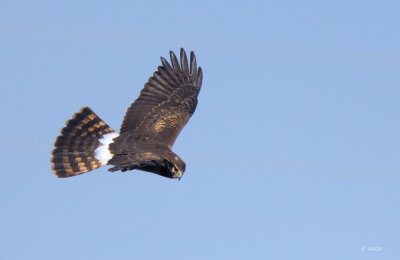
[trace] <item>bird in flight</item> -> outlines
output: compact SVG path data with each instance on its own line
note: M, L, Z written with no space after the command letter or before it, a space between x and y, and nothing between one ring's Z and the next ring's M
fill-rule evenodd
M161 57L161 64L148 80L137 99L133 102L126 112L119 134L115 131L88 107L84 107L68 121L56 140L51 159L52 169L56 176L62 178L76 176L93 170L106 165L114 166L108 170L112 172L119 171L123 172L136 169L153 173L169 178L180 179L183 175L187 164L176 154L172 150L175 140L194 112L197 105L197 98L201 88L203 75L201 67L197 67L196 57L192 50L189 62L184 49L180 49L180 61L171 50L170 54L171 64L165 59Z

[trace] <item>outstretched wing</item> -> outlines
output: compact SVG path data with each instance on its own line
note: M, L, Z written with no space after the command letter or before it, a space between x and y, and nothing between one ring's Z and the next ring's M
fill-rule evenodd
M193 52L190 53L190 65L188 62L187 56L183 48L180 51L180 63L172 50L170 53L171 65L163 58L161 58L162 64L145 85L139 96L129 108L126 114L121 127L121 133L119 139L124 139L124 136L132 136L133 134L138 137L171 147L175 141L178 135L196 109L197 103L197 99L202 83L202 72L201 67L197 68L196 58Z

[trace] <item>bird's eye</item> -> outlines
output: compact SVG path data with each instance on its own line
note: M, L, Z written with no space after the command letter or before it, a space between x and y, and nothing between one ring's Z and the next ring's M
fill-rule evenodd
M174 165L172 169L173 169L173 172L178 172L178 170Z

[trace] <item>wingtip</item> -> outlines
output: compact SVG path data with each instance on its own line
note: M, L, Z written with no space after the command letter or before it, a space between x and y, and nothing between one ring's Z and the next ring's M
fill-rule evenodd
M185 51L182 47L180 50L180 59L181 67L182 71L186 74L189 74L189 68L187 56Z
M165 67L167 69L172 69L171 65L169 63L164 57L160 57L163 67Z
M181 47L180 49L180 53L181 57L182 55L186 55L186 53L183 47Z
M190 74L194 76L196 79L197 75L197 62L195 54L192 50L190 53Z
M180 69L179 61L178 60L174 52L171 49L170 53L170 57L172 65L172 68L176 70Z
M197 88L201 88L202 84L203 76L202 68L200 67L198 69L197 76L197 80L196 84L197 83L196 85L199 87Z
M202 79L203 73L201 67L198 67L197 62L196 56L193 50L190 51L189 61L186 51L183 47L181 47L179 52L180 56L180 57L179 61L177 57L174 52L175 51L170 50L169 55L170 53L170 58L171 62L169 63L165 58L161 57L161 61L164 68L173 70L178 71L183 71L185 75L190 75L190 79L191 77L199 88L200 88L202 84Z

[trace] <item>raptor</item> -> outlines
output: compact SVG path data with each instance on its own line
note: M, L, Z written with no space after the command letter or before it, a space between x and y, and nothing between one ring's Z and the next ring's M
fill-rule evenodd
M112 166L108 171L126 171L136 169L153 173L169 178L179 179L183 176L186 166L185 162L176 154L172 150L175 140L194 112L198 102L197 98L201 89L203 74L201 67L197 67L196 55L191 51L189 61L185 52L181 48L179 61L174 52L170 52L171 63L161 57L161 64L145 84L138 97L127 110L119 134L115 131L88 107L84 107L70 119L62 129L61 134L57 137L51 159L52 169L55 175L62 178L76 176L96 169L102 166L108 165Z

